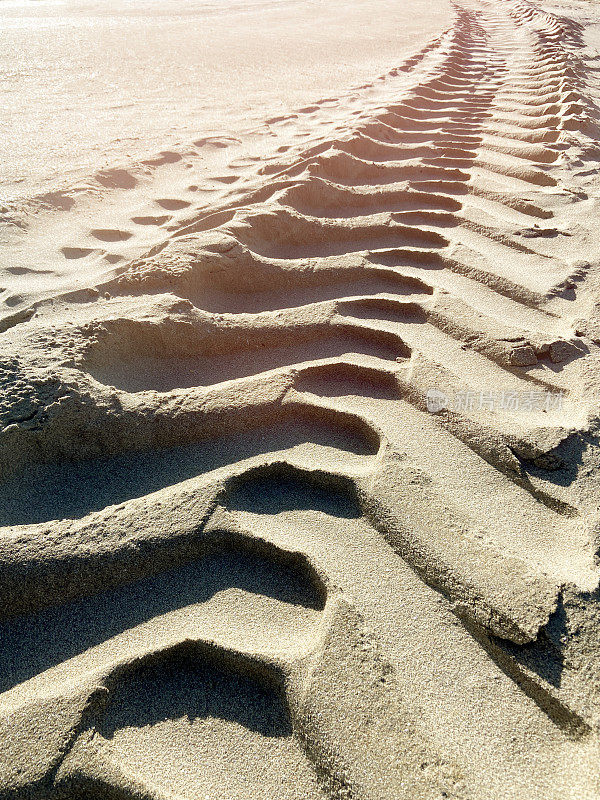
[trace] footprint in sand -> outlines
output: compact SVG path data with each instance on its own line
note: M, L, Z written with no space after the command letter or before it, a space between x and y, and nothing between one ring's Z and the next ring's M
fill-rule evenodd
M89 232L93 237L101 241L114 243L115 242L123 242L128 240L134 235L130 232L117 229L94 229Z
M167 151L163 151L154 158L148 159L142 162L144 164L150 166L164 166L164 165L176 163L182 160L182 156L178 153Z
M140 216L132 217L131 220L134 223L138 225L151 226L160 226L164 224L172 219L172 215L157 215L155 216L149 215L147 216Z
M35 274L39 275L44 274L53 274L52 270L48 269L25 267L19 267L16 266L12 267L6 267L5 270L8 273L14 275L26 275Z
M175 211L184 209L189 207L192 204L189 202L181 199L173 198L161 198L155 200L155 203L165 210L171 211Z
M93 253L102 252L97 249L92 248L74 247L69 247L67 246L60 249L66 259L70 260L74 260L87 257Z
M239 176L231 175L229 176L213 176L210 180L221 183L226 184L230 184L234 183L239 180Z
M223 149L232 145L241 144L240 140L234 137L226 136L214 136L210 137L202 138L193 142L194 146L199 148L218 149Z
M103 257L105 261L111 264L115 264L120 262L124 260L124 256L117 254L106 253Z

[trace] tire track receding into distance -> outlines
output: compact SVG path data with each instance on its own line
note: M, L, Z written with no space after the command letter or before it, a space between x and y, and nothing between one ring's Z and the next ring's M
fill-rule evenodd
M598 343L575 327L558 290L578 269L555 241L561 235L571 158L587 149L596 111L587 98L579 25L517 0L490 3L457 2L454 26L379 82L363 87L365 108L307 147L291 149L213 206L172 222L165 240L101 285L42 303L2 335L2 375L13 390L0 404L0 500L1 648L6 678L0 701L0 797L196 797L201 792L250 798L390 798L430 796L527 798L585 796L594 782L599 706L595 677L597 580L587 519L576 494L560 489L561 447L571 431L583 431L589 419L569 381L580 363L594 363ZM562 401L525 412L493 398L537 395ZM428 391L463 400L429 412ZM32 729L43 743L33 764L29 758Z

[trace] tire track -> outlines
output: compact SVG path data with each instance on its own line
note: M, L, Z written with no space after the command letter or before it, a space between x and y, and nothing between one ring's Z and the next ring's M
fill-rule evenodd
M268 630L283 630L283 618L293 620L280 643L254 640L250 623L226 632L238 601L192 614L196 628L169 633L152 609L135 653L125 643L135 629L129 620L105 649L102 671L83 640L45 666L35 663L0 696L1 725L23 719L0 757L0 797L73 796L163 797L208 790L256 797L283 782L283 796L394 798L445 792L457 797L557 797L589 790L599 708L595 683L579 665L595 642L592 620L597 578L578 499L532 474L561 468L558 450L571 429L583 431L589 419L568 384L572 366L595 357L598 343L577 331L562 304L548 302L574 271L547 243L561 234L560 223L571 149L583 146L596 112L586 97L580 27L526 3L504 0L500 4L457 3L455 26L395 72L416 76L413 85L338 134L264 169L262 178L219 206L173 223L168 238L105 284L58 299L63 317L41 313L3 335L14 393L0 409L4 425L0 438L3 519L10 527L0 546L5 631L12 637L58 624L74 603L102 606L108 588L114 608L127 608L126 592L144 594L143 581L181 587L187 569L196 594L217 552L261 562L275 586L296 569L294 609L270 608ZM211 740L206 725L182 729L174 697L191 682L209 688L186 694L180 713L235 722L237 768L214 786L163 766L154 774L147 767L163 741L152 706L163 707L167 735L193 737L195 752ZM21 766L12 744L52 703L42 666L54 670L66 711L36 773ZM525 415L509 408L466 407L427 413L431 388L448 396L542 392L563 399L559 407ZM238 784L246 759L274 759L275 775ZM39 487L28 508L10 504L18 482L31 479ZM239 712L250 696L259 697L270 724ZM455 655L487 682L476 698ZM249 618L260 612L255 587L245 587ZM351 687L352 704L338 692L331 669ZM363 731L374 726L377 749ZM39 371L50 341L53 357ZM486 729L491 707L498 725ZM573 776L573 757L584 766ZM77 493L65 491L76 476Z

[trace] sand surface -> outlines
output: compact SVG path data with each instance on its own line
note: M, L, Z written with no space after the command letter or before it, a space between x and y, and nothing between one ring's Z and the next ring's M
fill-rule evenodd
M133 157L147 158L153 149L191 145L192 140L210 131L242 131L298 106L372 78L450 22L449 3L417 0L412 14L392 0L357 0L343 8L325 0L136 0L3 0L0 4L0 67L3 77L3 106L0 148L0 200L13 201L54 187L64 189L67 181Z
M277 122L303 121L292 137L298 141L313 136L317 121L338 124L337 99L394 68L398 62L451 23L451 3L416 0L409 10L394 0L354 0L342 10L330 0L223 0L94 0L1 0L0 5L0 72L3 76L3 103L0 118L0 244L10 255L0 263L0 317L37 299L108 273L122 256L103 246L108 242L128 242L127 258L143 254L156 239L156 227L177 212L238 179L241 169L289 145L281 142Z
M151 24L166 37L154 52L166 85L172 80L173 113L152 113L152 77L145 71L135 112L112 120L121 133L79 131L78 161L65 184L43 188L68 150L37 165L22 142L23 191L14 190L6 207L0 296L0 800L595 800L600 797L600 9L584 0L549 6L519 0L465 0L452 5L357 3L186 5L187 21L143 3L139 21L150 40ZM69 37L98 44L102 24L122 34L137 12L62 6L70 14ZM211 82L192 99L197 14L220 35L202 43L223 59L210 58ZM20 16L9 3L0 15L27 18L41 53L50 38L30 20L58 26L59 6L42 3ZM146 108L148 134L130 160L109 136L128 138ZM124 93L89 86L90 101L105 105ZM183 26L172 74L165 65L173 30ZM227 101L232 57L239 50L239 79Z

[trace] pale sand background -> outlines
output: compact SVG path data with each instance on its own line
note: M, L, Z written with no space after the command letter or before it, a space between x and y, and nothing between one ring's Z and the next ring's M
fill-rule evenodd
M3 109L0 118L0 247L0 318L14 314L39 297L66 290L111 273L119 261L139 255L156 243L156 227L134 225L134 235L114 254L89 231L122 230L129 236L130 217L156 214L147 198L180 196L190 184L201 187L199 194L183 196L182 202L196 204L209 191L214 195L223 183L210 180L227 172L233 157L258 160L288 144L289 135L281 139L271 123L299 108L309 113L320 100L320 114L304 113L304 128L294 133L312 141L324 115L330 126L345 125L345 111L336 99L397 65L409 53L451 24L451 3L420 0L409 5L388 0L358 0L343 6L328 0L259 2L167 2L122 0L94 2L0 1L0 71L3 75ZM225 137L226 149L204 142L214 136ZM111 177L98 179L98 171L109 169Z
M405 54L451 23L451 6L447 0L416 0L409 4L392 0L356 0L343 4L325 0L94 0L1 0L0 5L0 73L2 77L2 110L0 116L0 203L69 184L82 174L190 142L192 138L215 132L236 133L273 116L349 88L393 67Z

